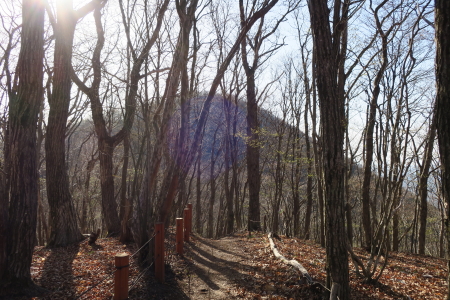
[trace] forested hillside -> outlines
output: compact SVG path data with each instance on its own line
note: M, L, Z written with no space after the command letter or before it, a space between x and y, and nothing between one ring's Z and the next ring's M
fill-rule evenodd
M145 0L24 0L1 6L0 55L1 158L0 169L0 286L39 295L40 288L33 282L30 271L34 246L45 246L50 249L77 244L84 239L83 235L100 230L102 237L118 237L121 243L135 243L139 249L153 236L157 221L172 227L188 203L193 204L193 230L204 238L220 238L241 230L269 232L319 243L325 249L327 288L336 291L330 298L351 299L350 279L355 271L362 282L376 284L389 264L386 258L390 251L448 258L449 168L446 108L448 104L448 48L449 4L443 0L404 1L370 0L257 0L253 1ZM155 259L152 246L139 253L139 262L145 267ZM370 259L364 260L352 248L364 248Z

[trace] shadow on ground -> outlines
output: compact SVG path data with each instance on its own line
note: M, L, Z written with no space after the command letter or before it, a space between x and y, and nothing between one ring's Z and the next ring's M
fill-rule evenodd
M240 257L242 259L246 259L247 257L238 253L229 251L224 249L221 249L218 247L213 243L212 244L212 240L204 239L206 238L201 238L197 237L201 243L217 250L221 250L220 251L231 255Z
M230 282L238 281L242 278L246 276L241 273L242 270L252 268L246 264L246 260L241 256L229 251L225 251L214 246L215 251L210 252L203 250L205 249L196 245L191 245L192 250L190 256L195 263L192 267L193 272L200 278L213 290L218 290L220 287L211 280L207 270L209 268L226 276ZM225 253L231 256L239 256L241 261L232 261L219 258L215 256L214 252L218 253L218 251ZM211 244L205 243L204 244L209 246ZM202 244L205 241L201 240ZM198 267L202 265L205 267ZM247 280L251 278L244 278Z
M147 272L147 273L140 282L145 282L147 286L139 286L136 288L131 288L129 292L129 298L127 299L134 300L143 299L166 300L187 300L191 299L183 290L176 278L177 276L171 266L166 264L165 269L165 283L160 283L156 281L154 272L152 271Z
M47 296L40 298L45 300L56 299L66 299L69 297L75 298L76 293L74 281L74 276L72 268L72 264L79 251L79 244L75 244L67 247L44 249L41 251L49 251L50 253L45 260L42 272L43 272L38 282L39 285L51 291Z
M266 267L262 260L267 261L269 254L267 253L265 257L259 257L254 248L248 247L251 242L244 239L226 237L220 240L212 240L196 237L196 243L189 243L190 250L188 255L192 262L189 265L190 272L202 280L207 287L205 290L218 291L220 288L224 294L220 299L258 299L265 297L269 299L273 296L278 299L302 299L315 300L324 299L321 291L302 282L297 273L288 267L274 271Z

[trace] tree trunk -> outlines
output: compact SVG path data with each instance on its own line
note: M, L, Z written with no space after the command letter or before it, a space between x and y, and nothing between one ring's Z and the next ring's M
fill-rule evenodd
M365 134L365 156L363 177L362 194L362 220L364 232L364 239L366 248L370 248L372 244L372 232L370 210L370 187L372 170L373 152L374 145L373 144L373 135L375 122L377 102L378 97L373 96L370 105L370 109L368 115L368 123L366 127ZM378 94L379 92L379 86L377 86Z
M84 183L84 187L82 205L81 220L80 225L82 232L86 232L88 231L87 220L88 204L90 201L90 195L89 193L91 174L95 166L97 159L94 158L94 155L92 155L92 158L88 161L86 169L86 177Z
M345 165L343 147L345 129L347 122L345 118L345 100L339 91L338 82L339 68L345 58L339 50L342 31L346 28L346 19L337 20L340 26L336 26L332 35L329 22L329 11L326 0L322 0L309 3L309 8L314 40L314 49L317 61L315 78L318 90L321 115L323 158L323 174L325 190L325 206L326 222L327 284L328 288L335 284L340 284L339 299L343 300L350 299L349 276L346 233L345 229L344 188ZM339 18L342 3L338 0L334 4L334 19Z
M215 172L216 154L215 156L216 148L215 150L216 140L217 134L220 127L218 126L214 132L212 148L211 149L210 175L210 196L208 204L208 216L207 233L207 237L209 238L213 238L214 232L214 209L213 211L216 195L216 183Z
M444 244L446 228L446 223L444 219L441 222L440 234L439 241L439 256L440 258L444 258L445 256Z
M450 40L448 37L450 34L450 1L442 0L435 0L435 14L436 44L436 81L437 93L436 97L437 125L437 131L442 168L442 189L445 203L447 204L446 229L447 237L447 253L450 254L450 223L449 219L450 213L450 120L448 116L450 115L450 92L449 88L450 84ZM447 299L450 299L450 290L448 288ZM450 274L448 281L450 284ZM449 265L450 268L450 260Z
M310 228L312 209L312 179L310 175L308 175L307 184L306 196L307 196L306 212L305 219L305 227L304 238L306 239L310 239ZM308 165L308 174L310 174L309 172L312 168Z
M235 205L234 206L234 219L236 223L236 227L238 230L242 228L242 207L243 199L241 202L240 195L239 172L238 156L239 148L238 142L237 131L238 115L239 107L237 102L239 98L239 92L235 96L234 110L233 115L233 128L232 137L230 137L231 143L231 158L233 162L232 173L232 191L234 194ZM239 87L237 87L238 91L239 91Z
M127 189L128 167L129 162L130 142L128 134L124 139L124 155L122 169L121 185L120 204L119 216L121 224L120 237L120 243L127 243L132 241L131 224L131 218L133 214L133 198L128 195L127 197Z
M2 220L0 232L7 235L0 238L0 262L3 266L0 271L0 286L8 285L13 288L20 288L21 292L27 294L27 290L34 285L31 278L30 270L36 237L38 190L37 150L36 145L38 116L43 98L43 69L44 47L44 21L45 7L43 1L33 0L23 0L22 5L22 20L21 47L14 80L14 86L9 85L9 119L8 135L5 147L5 161L9 163L6 169L10 181L9 190L9 211L6 221ZM8 209L8 200L3 199L2 211ZM4 254L8 254L5 260Z
M208 216L207 237L209 238L213 238L214 232L214 212L213 208L214 208L215 197L216 195L215 178L212 177L210 180L211 195L210 196L208 208Z
M219 197L219 207L217 215L216 230L215 237L217 238L222 236L224 220L224 204L223 206L224 194L222 189L222 192Z
M259 150L259 135L258 112L258 108L256 100L254 73L249 73L247 76L247 134L248 139L246 146L247 170L249 193L248 225L248 231L261 231L260 214L260 206L259 193L260 189Z
M200 147L198 152L197 165L197 169L196 176L197 174L196 183L196 204L195 208L196 214L196 218L195 222L196 226L196 232L200 235L204 234L203 233L203 227L201 223L201 164L202 152L202 148Z
M65 246L72 243L75 243L83 239L77 223L77 219L75 210L69 188L69 180L67 172L67 165L65 157L65 146L66 128L69 112L69 107L71 96L71 81L70 77L72 54L72 47L76 21L72 8L72 1L63 1L61 0L56 2L57 6L57 22L55 30L55 45L54 58L53 89L48 101L50 107L46 132L45 146L46 156L46 173L47 195L50 211L50 224L51 230L50 239L48 243L49 247Z
M310 239L310 226L312 210L313 196L312 194L313 180L312 174L313 160L311 152L309 129L308 112L310 104L310 95L309 80L305 75L305 79L306 99L304 116L305 130L306 155L308 163L307 172L307 180L306 195L307 199L305 221L305 228L304 235L305 239ZM304 67L304 71L306 71L305 63L303 63Z
M292 212L293 218L293 235L296 237L300 237L300 229L301 231L300 224L300 197L299 186L298 181L293 184L294 185L293 189L293 196L292 194L293 200L293 214ZM298 168L298 164L296 164L296 173L301 170ZM298 177L296 175L294 175L294 179ZM306 227L305 230L306 232Z
M113 161L113 155L114 147L103 138L99 137L98 140L99 157L100 169L101 199L101 205L107 231L109 236L117 236L120 232L120 222L117 210L117 205L114 193Z
M320 243L321 247L325 247L325 222L324 203L323 192L322 169L322 152L319 137L317 131L317 103L316 84L315 80L312 80L312 88L313 98L311 118L312 120L312 141L313 147L315 172L316 176L317 184L317 197L319 209L320 231ZM316 76L316 56L313 50L313 78L317 77Z
M393 225L392 244L392 250L395 251L399 251L399 215L397 209L394 213L393 218ZM399 203L395 203L396 205Z
M352 213L352 208L350 204L350 203L347 202L345 208L346 213L347 231L347 235L348 241L350 246L353 246L353 232Z
M7 165L3 164L5 161L0 162L1 169L0 174L0 231L0 286L2 285L5 273L8 266L7 263L7 258L8 250L7 252L8 239L9 217L9 194L8 183L9 181L6 175L7 171ZM5 146L5 157L7 157L7 152L8 143ZM7 139L9 135L7 130L4 137Z
M420 211L419 216L420 214L419 222L420 224L418 241L419 243L419 254L425 255L426 228L427 224L428 200L427 202L428 189L428 185L429 171L431 164L434 145L434 141L436 136L436 122L435 113L434 111L428 135L428 139L426 143L426 149L424 155L424 160L421 167L419 182Z
M231 153L231 139L232 139L230 131L231 131L231 104L228 100L224 98L223 101L223 107L225 115L226 122L224 138L225 150L224 161L225 159L224 185L226 201L227 213L225 233L230 235L233 231L234 223L234 204L233 206L234 196L234 176L230 186L229 182L230 172L230 167L233 167L233 161Z
M280 212L280 208L283 195L284 168L282 158L282 150L284 131L282 127L277 130L277 138L276 159L275 182L275 193L272 208L272 215L273 213L272 222L272 233L279 233L280 223L279 216ZM283 120L286 120L286 115L287 114L283 113ZM284 126L282 124L280 127Z
M385 72L387 66L388 60L387 45L388 47L388 37L384 32L382 26L378 20L377 11L388 1L383 1L375 10L375 15L377 22L377 28L382 40L382 64L376 75L373 86L372 97L370 101L365 137L365 151L364 174L362 189L362 220L365 236L365 243L366 247L371 248L374 244L372 240L373 236L371 223L370 208L370 187L371 181L374 146L373 137L376 118L376 112L379 94L380 94L380 84Z

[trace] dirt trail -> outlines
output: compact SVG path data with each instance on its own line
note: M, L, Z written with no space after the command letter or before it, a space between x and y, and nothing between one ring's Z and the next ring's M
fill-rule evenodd
M188 273L181 282L181 286L187 296L191 299L235 299L235 284L248 279L248 271L253 269L252 260L252 255L249 254L245 242L234 237L226 237L216 240L207 239L196 236L188 246L186 257L188 261Z

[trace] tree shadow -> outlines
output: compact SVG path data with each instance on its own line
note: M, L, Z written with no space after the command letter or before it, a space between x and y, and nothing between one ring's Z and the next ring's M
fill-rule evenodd
M26 280L24 281L19 281L12 283L4 284L0 285L0 300L26 300L33 299L33 297L42 297L48 295L49 291L35 284L33 281Z
M361 289L355 290L352 291L352 298L355 299L360 299L375 300L380 299L380 298L372 293L373 289L375 288L382 292L391 297L391 298L388 299L394 299L405 300L412 299L411 297L407 296L408 295L396 291L390 286L379 282L371 283L361 283L361 282L357 284L360 284L367 287L365 289Z
M200 256L194 253L193 252L190 256L192 259L198 263L199 264L193 264L189 264L189 271L197 276L212 290L219 290L220 288L215 282L211 280L209 275L208 272L203 269L197 265L201 264L209 268L214 269L217 267L212 263L204 259Z
M383 284L383 283L378 282L372 285L376 286L375 287L379 288L380 291L382 291L388 295L393 297L395 299L411 299L410 297L406 295L401 293L394 290L391 286Z
M191 245L192 250L195 250L190 253L191 258L196 262L207 267L225 275L229 280L234 281L242 275L238 270L241 270L249 266L242 262L233 262L219 258L195 245ZM197 275L212 289L216 290L220 288L215 284L211 282L207 273L201 268L193 264L192 268ZM236 255L231 252L227 252L227 254ZM219 251L224 252L221 248Z
M206 239L202 237L198 236L196 236L197 240L201 243L206 245L211 248L213 248L222 252L239 257L242 259L243 259L247 258L243 255L233 252L220 248L215 245ZM232 234L231 237L233 236Z
M140 281L146 284L143 286L138 286L134 288L130 287L129 294L129 300L151 299L160 300L170 300L174 299L181 300L189 300L191 299L183 290L178 281L176 277L177 277L171 266L166 264L165 267L165 283L159 283L155 278L155 273L152 271L147 272Z
M75 279L72 268L72 264L79 251L79 243L65 247L46 249L46 251L50 251L50 253L46 259L43 267L42 274L37 282L50 291L50 293L44 297L39 299L71 299L76 297L76 289L74 279Z
M189 253L190 260L191 258L194 263L189 264L189 270L205 283L209 289L216 291L220 289L220 286L212 280L208 269L220 274L227 278L228 281L233 283L237 286L242 286L241 284L245 282L246 288L259 286L253 277L248 275L247 271L252 270L258 272L263 272L258 268L256 268L247 263L247 258L237 254L235 252L222 249L215 245L201 240L200 242L210 247L215 250L212 253L203 249L198 245L190 244L191 251ZM217 251L239 258L237 261L232 261L217 257L214 253Z
M221 274L225 277L239 289L244 290L250 295L251 293L261 295L283 294L289 298L298 299L323 299L323 291L319 286L309 285L300 277L296 271L287 267L285 272L279 273L286 273L290 276L279 277L275 273L269 276L275 281L269 284L266 280L266 272L270 273L273 271L267 271L263 268L263 264L252 264L249 257L235 253L239 250L233 251L228 251L208 242L201 240L200 243L215 249L212 253L204 249L199 245L190 244L189 258L196 263L190 264L189 269L196 275L212 290L218 290L219 286L210 279L210 275L207 268ZM239 258L236 260L229 260L225 257L218 257L214 254L216 250L218 251ZM295 285L295 289L287 288ZM254 276L254 274L259 274L264 276Z

